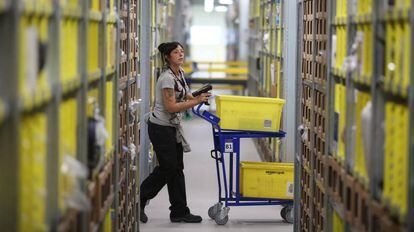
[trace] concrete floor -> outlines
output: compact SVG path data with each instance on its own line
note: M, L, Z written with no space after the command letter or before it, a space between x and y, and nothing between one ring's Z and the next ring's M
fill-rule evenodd
M280 212L281 206L252 206L230 207L229 220L226 225L222 226L217 225L208 215L208 209L217 202L218 187L217 182L215 162L210 156L210 151L213 147L212 134L210 124L198 118L184 122L184 130L192 148L192 152L185 154L185 167L184 171L186 179L187 197L188 205L192 213L203 216L203 221L197 224L175 223L171 223L169 219L169 205L167 189L166 187L150 202L146 209L149 220L146 224L140 224L140 231L145 232L161 232L165 231L174 232L212 231L247 232L253 231L258 232L293 231L293 225L285 223L280 216ZM259 161L259 156L252 140L248 139L244 139L241 143L241 159L251 161Z

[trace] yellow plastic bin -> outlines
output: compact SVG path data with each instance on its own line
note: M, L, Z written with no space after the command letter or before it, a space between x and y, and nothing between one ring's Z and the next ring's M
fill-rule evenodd
M240 162L240 192L242 196L247 197L267 198L282 199L293 199L294 195L294 163L283 163L261 162Z
M279 132L282 109L285 103L284 99L241 96L220 95L216 95L217 115L221 119L219 124L222 129L256 131L275 132Z

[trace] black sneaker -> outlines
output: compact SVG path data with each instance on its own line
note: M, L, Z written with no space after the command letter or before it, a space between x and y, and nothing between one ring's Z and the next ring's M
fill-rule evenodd
M147 215L145 213L143 208L141 208L140 211L140 221L143 223L147 223L148 219Z
M194 215L190 213L187 214L187 215L180 217L170 217L171 222L175 223L179 222L192 223L200 223L202 221L202 217L197 215Z

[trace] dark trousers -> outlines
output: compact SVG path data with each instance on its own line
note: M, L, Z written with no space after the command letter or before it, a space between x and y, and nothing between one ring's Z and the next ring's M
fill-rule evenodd
M155 167L153 171L143 182L140 187L140 192L141 204L155 197L163 187L167 184L170 204L170 217L178 217L186 215L190 212L187 206L186 196L185 181L183 170L184 169L183 158L183 151L182 144L176 142L176 130L174 127L162 126L149 122L148 125L148 130L149 136L154 148L159 165Z

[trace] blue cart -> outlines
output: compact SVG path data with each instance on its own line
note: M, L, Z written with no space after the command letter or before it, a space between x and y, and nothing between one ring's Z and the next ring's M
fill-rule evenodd
M282 205L284 206L281 212L281 216L286 222L293 223L293 201L289 200L262 198L243 197L240 193L240 178L239 174L240 166L240 139L243 138L285 137L286 133L282 131L276 132L242 131L221 129L219 125L220 118L217 116L207 111L200 112L203 103L196 107L196 109L192 109L193 113L212 124L213 137L214 141L214 148L210 153L212 158L216 161L216 165L218 185L218 202L209 208L208 213L209 217L213 219L219 225L225 225L228 220L229 206L247 206L270 205ZM225 159L225 154L228 154L229 162L229 178L227 178ZM222 182L224 187L224 197L222 194ZM233 175L235 169L235 182L234 184ZM236 161L234 166L234 157ZM235 183L235 190L233 188Z

